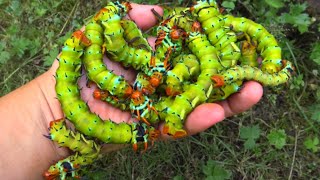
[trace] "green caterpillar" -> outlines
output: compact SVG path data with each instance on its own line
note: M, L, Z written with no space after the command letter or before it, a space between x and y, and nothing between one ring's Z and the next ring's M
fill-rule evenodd
M232 15L225 15L224 18L225 24L226 26L230 26L234 31L239 32L243 32L249 35L252 39L252 40L257 42L257 49L260 53L262 55L263 59L261 67L262 71L273 73L278 72L281 68L282 65L281 60L282 62L281 55L281 48L279 47L277 42L273 35L268 32L263 26L243 17L240 18L231 16Z
M230 84L237 81L242 80L240 81L247 80L254 80L266 86L276 86L280 84L282 84L286 82L290 79L292 74L294 70L294 68L291 62L284 60L282 62L282 69L278 72L272 74L265 72L264 72L256 67L248 66L249 65L241 66L236 66L226 70L217 75L213 75L213 79L215 82L219 81L223 82L222 85L225 84Z
M100 152L101 147L92 140L87 140L82 134L73 132L66 127L64 118L50 122L50 129L49 127L50 136L45 136L52 140L57 142L61 147L68 147L70 150L78 152L77 153L65 159L59 161L53 165L44 173L44 177L49 180L54 179L60 176L60 179L66 179L66 177L78 177L77 171L81 166L91 164L98 156Z
M143 124L128 124L124 123L114 124L111 120L103 121L100 117L95 114L90 112L89 108L85 102L80 99L80 92L77 86L77 81L81 74L80 70L81 62L80 58L83 53L84 46L89 46L90 42L81 31L77 31L72 37L67 40L64 47L63 47L61 55L59 59L59 67L56 73L56 87L57 97L61 104L62 109L67 118L72 122L79 131L89 136L98 138L100 140L106 143L131 143L135 146L137 146L137 142L140 141L142 136L146 144L149 136L147 133L151 134L155 132L152 127L148 130ZM145 131L141 132L143 128Z
M85 34L91 42L91 45L85 49L83 60L87 74L88 78L96 83L100 89L109 91L111 95L116 96L120 98L124 97L128 97L132 93L132 89L128 82L126 82L124 78L115 74L108 70L103 61L103 52L102 48L103 40L103 36L102 34L103 30L101 26L93 20L88 24L86 26Z

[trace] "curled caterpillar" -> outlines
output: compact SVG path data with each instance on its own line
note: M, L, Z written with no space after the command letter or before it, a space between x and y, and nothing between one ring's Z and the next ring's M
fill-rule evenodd
M236 66L225 71L218 75L214 75L212 78L215 83L224 85L225 84L230 84L239 80L254 80L266 86L276 86L280 84L282 84L286 82L290 79L292 74L294 70L294 68L291 62L284 60L282 61L283 67L279 72L271 74L266 72L264 72L256 67L248 66L249 65L243 66Z
M260 53L262 55L263 59L261 67L262 71L267 71L265 72L273 73L278 72L281 68L282 65L281 60L282 62L281 55L281 48L279 47L277 42L273 35L268 32L263 26L243 17L240 18L231 16L232 15L225 15L224 20L226 25L232 27L233 30L237 32L243 32L248 34L252 39L252 40L257 42L257 49Z
M84 53L83 62L84 63L88 78L96 83L99 88L105 90L109 91L111 95L116 96L120 98L127 97L132 94L132 89L128 82L121 76L115 74L108 70L103 61L103 52L102 48L103 42L103 36L102 34L103 30L101 26L97 23L95 21L91 21L86 27L85 34L91 42L91 45L85 49Z
M73 151L77 153L65 159L59 161L53 165L44 173L44 177L49 180L54 179L60 175L60 179L64 179L68 176L73 177L77 177L77 171L81 166L91 164L98 156L100 152L101 147L92 140L88 140L80 133L76 133L70 130L66 127L64 118L50 122L50 126L49 130L50 134L47 137L52 140L57 142L61 147L67 147Z

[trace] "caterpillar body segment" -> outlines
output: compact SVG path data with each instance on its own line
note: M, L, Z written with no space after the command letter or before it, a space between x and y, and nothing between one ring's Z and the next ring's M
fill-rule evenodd
M215 1L197 1L196 5L192 6L192 12L197 18L197 19L201 24L201 26L205 34L207 35L210 42L218 51L218 54L224 67L229 67L235 65L240 56L240 49L236 45L237 38L236 34L232 31L230 27L225 26L224 16L220 14L219 9Z
M144 49L148 51L152 51L152 49L148 42L144 37L142 33L135 23L133 22L135 21L127 20L124 20L120 21L121 25L124 30L124 31L123 35L125 40L127 41L128 45L133 47L138 48Z
M117 1L113 2L110 2L95 15L93 19L101 23L106 23L112 21L118 21L120 18L125 16L132 8L130 3L129 2L125 2L121 3Z
M99 88L105 90L109 91L111 95L120 97L128 97L132 92L132 88L128 82L121 76L116 75L112 71L108 70L106 66L103 61L103 47L102 49L103 41L103 28L99 24L92 20L86 27L85 34L92 43L89 47L86 48L84 54L83 61L87 74L88 78L96 83Z
M219 9L217 4L216 1L212 0L208 0L204 1L202 0L198 0L200 1L196 1L195 5L193 5L190 9L193 15L197 17L198 21L203 22L209 19L210 18L215 16L219 14Z
M273 35L268 32L263 26L243 17L240 18L231 16L232 15L225 15L224 20L226 25L232 27L233 30L237 32L243 32L248 34L252 39L252 40L257 41L257 45L258 43L257 49L260 53L262 55L263 59L261 67L262 71L267 71L265 72L273 73L278 72L281 68L282 65L281 60L282 62L281 55L281 48L279 47L277 42Z
M241 84L242 86L243 81L239 80L229 84L227 84L219 88L216 88L214 89L212 94L207 101L208 102L215 102L227 99L229 96L237 92L241 89Z

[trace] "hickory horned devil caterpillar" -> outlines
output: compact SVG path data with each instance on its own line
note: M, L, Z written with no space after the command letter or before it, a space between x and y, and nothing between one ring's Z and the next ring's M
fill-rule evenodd
M59 67L56 73L56 94L66 118L55 120L50 123L48 138L56 142L61 146L70 148L75 154L52 165L43 175L48 179L78 177L78 171L81 166L92 163L98 157L101 148L99 144L104 143L132 144L136 152L139 148L138 144L143 143L142 149L146 150L149 142L153 143L161 133L171 135L175 138L185 137L188 133L182 128L189 113L200 104L207 102L215 102L225 99L232 94L238 92L244 80L254 80L266 86L275 86L287 82L290 78L294 68L291 62L281 59L281 49L273 35L268 32L263 26L245 18L221 13L217 4L214 0L202 0L187 8L179 7L171 9L162 19L157 28L157 36L154 52L141 32L133 21L122 19L132 8L129 2L110 2L95 15L86 26L84 31L75 31L70 38L66 40L59 58ZM130 124L126 123L117 124L110 120L103 120L97 115L91 112L87 104L81 99L80 92L77 82L80 76L82 66L86 71L87 78L97 84L98 89L93 94L94 98L103 100L124 111L129 111L139 122ZM103 62L103 57L105 53L111 60L120 62L127 67L132 67L139 72L132 87L122 76L114 74ZM73 123L77 132L70 131L65 124L65 119ZM165 122L162 132L157 129L158 122ZM258 55L262 58L262 63L257 62Z

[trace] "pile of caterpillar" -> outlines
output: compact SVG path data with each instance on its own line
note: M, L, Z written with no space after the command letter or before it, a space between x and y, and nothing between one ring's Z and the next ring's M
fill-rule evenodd
M77 177L79 168L90 163L99 157L100 143L131 143L135 151L142 148L138 144L143 143L142 149L146 151L149 142L153 143L162 133L178 138L188 135L184 128L184 122L191 111L199 105L206 102L218 102L239 91L244 80L253 80L267 86L275 86L287 82L291 77L294 68L291 62L281 59L281 49L273 36L263 26L243 17L240 18L222 14L219 9L218 4L213 0L202 0L196 2L193 6L184 8L180 7L174 8L161 18L157 28L157 38L154 52L139 29L133 21L122 19L132 8L129 2L110 2L95 15L86 26L84 32L77 31L65 42L58 60L59 64L56 74L56 92L66 119L75 125L76 132L67 129L62 119L50 122L50 134L46 137L57 142L61 146L70 148L75 154L52 165L44 175L48 179L54 179L58 177L64 179L68 176ZM81 68L85 69L88 80L96 83L98 88L93 94L94 98L103 100L122 110L131 112L132 116L139 120L135 123L115 123L111 120L103 120L97 115L91 112L87 104L81 99L80 92L77 82L81 75ZM124 66L133 68L139 72L133 86L121 76L114 74L103 62L103 55L114 61L121 62ZM159 122L166 123L161 133L157 128ZM257 56L262 56L262 64L257 63Z

